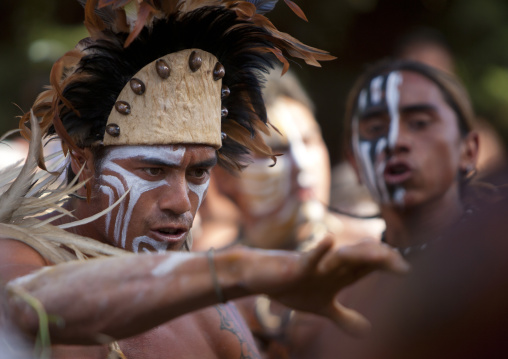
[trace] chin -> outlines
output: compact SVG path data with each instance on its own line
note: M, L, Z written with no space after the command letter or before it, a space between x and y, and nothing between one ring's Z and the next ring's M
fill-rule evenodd
M407 192L405 195L401 204L397 203L393 203L394 207L401 209L405 209L407 210L418 206L422 204L423 203L421 198L410 192Z

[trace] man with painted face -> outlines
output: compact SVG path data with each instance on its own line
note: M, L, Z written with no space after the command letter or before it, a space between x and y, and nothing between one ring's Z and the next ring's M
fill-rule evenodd
M466 194L471 192L470 176L474 171L478 149L478 136L472 129L473 113L466 91L455 77L420 63L402 60L398 61L383 61L373 66L358 79L348 97L345 120L347 151L361 181L365 184L379 205L382 217L386 223L386 229L381 240L389 246L396 249L410 261L433 254L431 249L446 241L448 231L471 213L470 201ZM341 293L341 302L363 313L373 323L372 340L378 339L384 328L392 323L392 319L385 314L391 296L401 283L380 273L373 273ZM296 337L293 346L297 358L361 358L372 357L372 342L354 340L344 335L324 321L313 328L315 334L312 338ZM412 309L417 312L419 308L406 308L410 314ZM394 314L392 307L388 313Z
M131 19L132 8L122 8L130 1L88 1L85 5L85 23L91 35L56 62L51 73L51 87L40 95L33 107L21 120L22 133L30 137L31 145L25 166L2 174L0 208L0 274L2 294L0 324L4 328L13 328L27 341L42 344L42 354L60 358L217 358L260 357L249 332L232 304L219 304L243 296L264 293L288 306L325 315L351 333L363 332L368 325L360 315L343 307L334 299L339 290L368 272L381 268L403 273L407 266L400 256L373 241L336 249L329 238L307 254L239 248L203 253L183 252L191 247L190 227L206 192L212 167L217 163L232 170L241 169L249 155L274 156L259 134L268 130L258 75L277 58L287 65L286 55L290 54L315 65L331 56L278 31L262 14L274 7L273 1L136 1L137 18ZM41 136L59 139L69 162L69 178L80 179L65 186L52 186L61 173L54 169L36 172L37 165L45 170L45 161L41 157Z
M453 77L416 62L402 61L380 65L363 77L351 93L346 116L349 127L351 156L360 178L380 205L381 213L387 227L383 240L392 246L400 249L404 254L423 249L431 242L440 238L440 233L464 215L466 210L461 197L465 182L474 171L478 152L478 134L471 129L474 115L465 90Z

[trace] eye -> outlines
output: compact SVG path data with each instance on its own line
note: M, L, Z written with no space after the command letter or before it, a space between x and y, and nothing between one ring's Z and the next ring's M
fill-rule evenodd
M150 176L155 177L160 175L163 173L163 169L159 167L149 167L141 169Z
M188 173L188 177L189 176L191 181L193 180L198 182L203 183L209 178L210 174L210 169L204 168L196 168L194 169L190 169Z
M388 131L388 122L381 118L368 118L361 122L360 127L360 133L361 137L368 140L372 140L386 135Z
M196 168L198 169L194 169L191 171L191 175L194 177L199 178L205 177L209 172L208 170L201 168Z
M409 120L408 122L410 129L414 130L419 131L426 129L430 124L432 119L428 116L424 115L419 115L417 116L412 116Z

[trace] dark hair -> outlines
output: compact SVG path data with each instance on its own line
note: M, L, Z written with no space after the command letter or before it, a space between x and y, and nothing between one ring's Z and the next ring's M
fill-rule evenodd
M147 64L167 54L190 48L198 48L214 54L227 70L222 82L230 88L232 94L221 101L228 110L228 116L222 120L222 127L234 122L248 130L253 138L256 131L252 122L253 115L266 124L266 112L261 93L262 78L261 74L271 68L274 57L264 52L257 51L260 47L274 46L269 42L267 30L239 19L233 11L217 7L204 7L177 17L173 15L168 18L156 20L151 29L144 28L137 38L127 47L123 47L129 33L116 33L106 30L104 38L86 43L85 55L81 60L73 73L80 77L63 88L63 97L71 104L73 109L61 102L60 118L66 131L79 147L90 147L100 142L103 138L108 117L120 92L133 75ZM249 149L227 136L220 151L219 164L238 165L244 161ZM48 134L56 133L55 129L52 125L48 130Z
M110 147L102 146L91 146L90 149L92 155L94 166L94 171L97 175L101 172L102 168L103 161L110 149ZM76 175L72 169L72 167L69 163L66 170L67 183L71 183L75 179Z
M459 129L463 136L471 131L475 117L473 109L467 92L465 88L457 78L451 74L439 70L419 62L404 60L382 60L365 71L357 80L348 95L347 99L345 116L344 121L344 130L346 149L349 151L351 147L351 121L357 109L358 98L362 89L375 77L395 71L409 71L417 73L427 78L437 85L441 91L445 101L453 110L457 116Z

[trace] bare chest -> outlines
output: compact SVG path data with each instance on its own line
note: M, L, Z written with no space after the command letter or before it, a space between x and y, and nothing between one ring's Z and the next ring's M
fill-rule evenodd
M150 359L171 358L199 359L260 358L251 334L234 306L222 305L208 308L180 317L140 335L119 341L120 349L127 359L138 358ZM80 358L93 358L102 359L106 358L104 348L83 348L90 350L89 355L80 356ZM62 351L63 356L55 356L59 358L68 358L76 356L66 356Z

